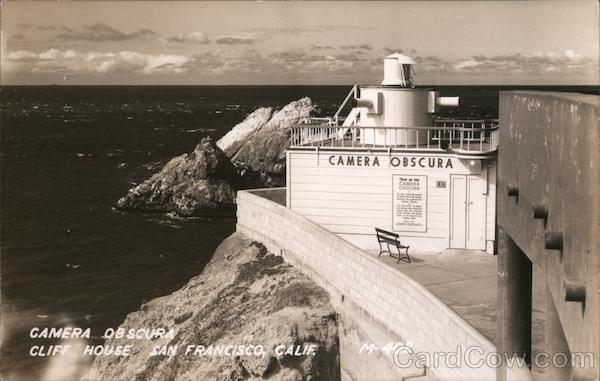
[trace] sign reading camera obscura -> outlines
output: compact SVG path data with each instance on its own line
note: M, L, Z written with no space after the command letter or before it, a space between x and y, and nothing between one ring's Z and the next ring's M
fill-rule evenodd
M426 222L427 210L427 176L421 175L393 175L393 209L393 230L397 231L412 232L427 232Z
M372 167L377 167L386 166L406 168L439 168L444 169L449 168L453 168L453 163L451 158L433 157L419 157L393 156L389 157L389 161L385 159L381 160L379 156L355 155L330 155L328 158L328 164L332 166Z

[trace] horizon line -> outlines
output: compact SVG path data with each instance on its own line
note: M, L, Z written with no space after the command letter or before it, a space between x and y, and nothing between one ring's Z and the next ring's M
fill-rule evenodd
M350 84L0 84L0 87L72 87L79 86L102 87L134 87L138 86L143 87L198 87L202 86L207 87L231 87L235 86L242 87L284 87L298 86L309 87L321 87L325 86L336 87L354 86L354 83ZM425 84L414 86L414 88L429 87L486 87L510 87L521 86L544 87L589 87L600 86L600 84ZM360 86L374 86L372 85L363 85L357 84Z

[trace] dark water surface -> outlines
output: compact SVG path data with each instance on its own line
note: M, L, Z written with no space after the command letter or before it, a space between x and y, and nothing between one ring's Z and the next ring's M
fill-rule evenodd
M116 327L144 301L173 292L202 270L218 244L235 229L235 219L200 219L186 220L163 215L144 215L115 211L113 205L130 187L146 178L172 157L192 150L203 136L220 137L260 105L280 107L304 96L310 96L321 108L323 116L332 115L351 86L184 86L150 86L72 87L47 86L43 87L0 87L1 253L2 341L0 370L5 379L23 380L40 379L49 363L48 357L29 357L30 346L57 344L56 340L29 339L30 328L69 325L92 328L92 335L99 336L109 327ZM459 110L445 111L447 116L497 118L498 87L441 87L442 95L461 95L466 102ZM568 87L559 90L595 92L594 88ZM103 342L97 337L92 343Z

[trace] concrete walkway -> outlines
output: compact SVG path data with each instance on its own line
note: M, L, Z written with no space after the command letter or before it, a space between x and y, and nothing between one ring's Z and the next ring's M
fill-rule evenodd
M492 342L495 342L496 328L496 319L497 261L497 257L481 251L465 250L448 250L440 254L421 255L411 254L412 263L401 261L397 264L397 259L391 258L385 253L378 260L407 275L424 286L437 297L450 307ZM379 251L368 251L376 257Z

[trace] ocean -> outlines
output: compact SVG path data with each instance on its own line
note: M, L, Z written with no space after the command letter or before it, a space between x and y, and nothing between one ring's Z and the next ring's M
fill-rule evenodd
M29 356L30 347L41 343L29 337L31 327L89 326L96 337L89 340L94 344L103 343L99 337L106 328L118 326L130 312L137 310L144 301L174 292L202 270L219 243L236 229L234 218L207 218L183 219L167 215L129 213L116 210L114 204L131 187L147 178L172 157L191 151L204 135L219 138L259 106L281 107L293 100L309 95L319 107L321 116L332 115L349 90L349 86L5 86L0 88L0 223L2 341L0 371L5 380L43 379L52 361L49 357ZM443 116L465 118L497 118L498 91L517 88L490 86L451 87L436 87L446 96L459 95L464 103L459 109L445 110ZM559 87L535 87L535 89L597 93L597 87ZM58 340L44 340L43 345L57 344Z

